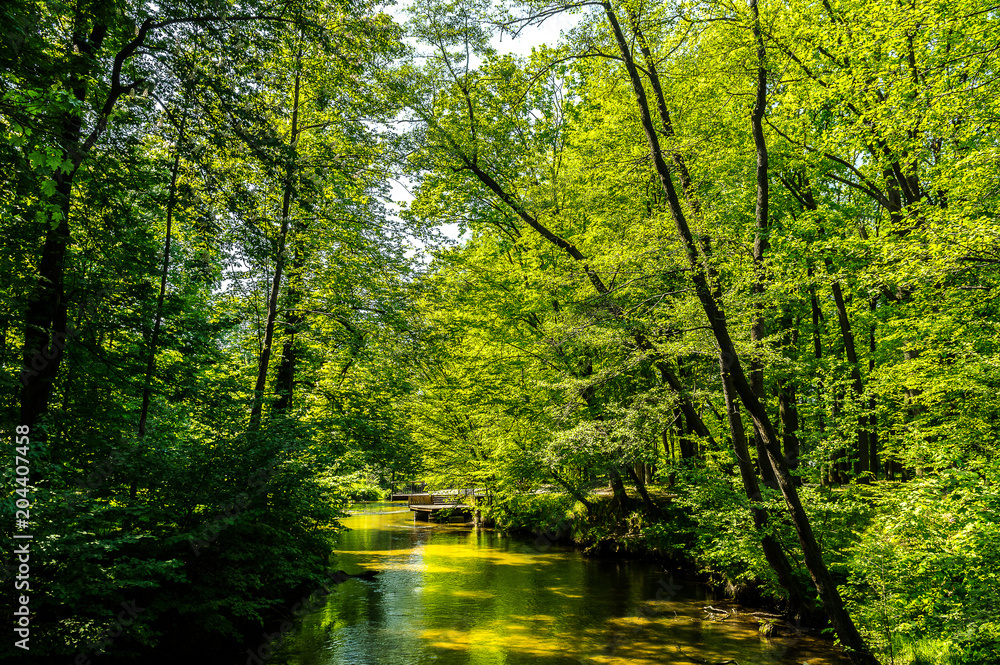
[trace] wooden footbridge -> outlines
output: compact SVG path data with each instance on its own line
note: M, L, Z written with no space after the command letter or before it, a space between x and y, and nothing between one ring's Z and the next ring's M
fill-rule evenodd
M414 513L414 520L421 521L430 521L431 516L446 515L450 517L457 515L466 520L471 520L476 499L484 497L486 495L476 493L472 490L466 490L461 493L447 495L424 493L392 496L393 500L401 500L405 496L408 503L409 510ZM440 511L451 511L444 513Z

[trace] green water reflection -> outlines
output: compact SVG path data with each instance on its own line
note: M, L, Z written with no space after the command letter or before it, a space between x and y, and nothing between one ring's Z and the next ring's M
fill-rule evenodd
M584 558L578 551L554 546L540 552L531 541L505 538L492 531L414 522L403 504L367 504L361 513L344 520L349 530L339 537L337 566L352 574L369 568L382 571L374 581L352 579L334 587L323 608L305 618L301 630L288 640L279 661L295 665L413 665L437 662L445 665L592 664L669 664L716 663L733 660L742 665L786 664L843 665L847 661L831 651L826 643L793 634L766 639L759 635L755 618L745 614L731 615L724 620L713 619L703 608L726 604L707 595L703 587L674 578L659 567L649 563Z

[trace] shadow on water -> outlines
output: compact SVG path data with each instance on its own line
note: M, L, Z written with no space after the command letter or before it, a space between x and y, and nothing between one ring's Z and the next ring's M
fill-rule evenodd
M323 608L307 616L273 661L290 665L447 665L690 664L735 662L741 665L841 665L848 662L825 642L795 631L766 639L759 633L757 619L745 613L709 613L704 607L739 609L708 594L703 586L676 579L656 565L644 562L586 558L572 549L552 545L539 552L531 541L507 538L492 531L413 522L409 511L401 511L399 504L366 504L343 522L350 529L339 536L336 566L350 573L374 569L382 572L372 581L353 579L332 588Z

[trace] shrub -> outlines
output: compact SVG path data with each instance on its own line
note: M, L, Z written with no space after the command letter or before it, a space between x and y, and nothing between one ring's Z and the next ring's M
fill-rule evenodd
M1000 596L1000 497L983 477L967 470L947 469L936 475L918 479L902 486L886 484L880 489L878 516L850 550L850 579L845 594L862 631L891 661L905 656L895 651L898 644L950 643L953 663L1000 663L1000 624L995 623L996 601ZM913 662L928 655L910 649Z

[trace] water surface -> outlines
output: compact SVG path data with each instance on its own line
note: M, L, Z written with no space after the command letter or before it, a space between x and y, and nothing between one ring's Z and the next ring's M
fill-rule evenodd
M740 665L845 665L848 661L823 641L791 631L769 639L759 635L757 619L732 604L710 595L703 586L674 577L669 570L648 562L588 558L570 548L505 537L488 530L414 522L405 504L361 504L343 524L350 529L339 536L336 566L351 574L374 568L382 572L372 581L353 579L333 587L324 607L306 617L300 630L287 641L278 661L296 665L568 665L572 663L591 665L713 664L734 661ZM719 615L705 611L706 606L738 612Z

